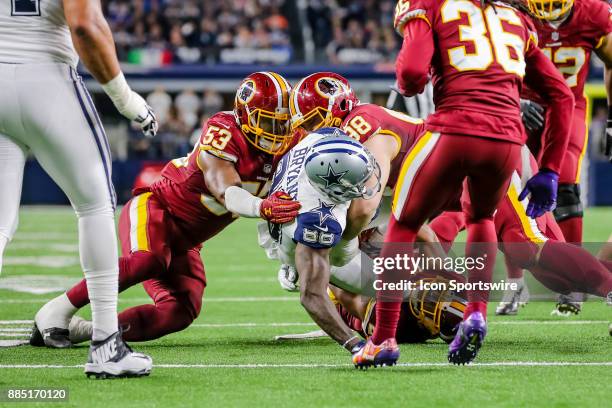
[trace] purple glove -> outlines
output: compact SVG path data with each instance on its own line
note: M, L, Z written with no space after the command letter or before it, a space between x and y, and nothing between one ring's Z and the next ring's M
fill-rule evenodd
M545 169L541 169L538 173L529 180L519 196L519 200L522 201L530 194L530 199L526 211L527 216L535 219L549 211L551 211L556 207L556 203L558 184L558 174L550 170Z

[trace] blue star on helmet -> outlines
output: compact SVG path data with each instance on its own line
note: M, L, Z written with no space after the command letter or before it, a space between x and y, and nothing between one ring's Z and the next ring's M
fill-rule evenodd
M319 206L310 211L319 215L319 225L323 225L325 221L329 218L335 220L336 218L332 212L336 205L334 204L328 204L324 202L319 199Z
M318 177L324 181L325 181L325 188L327 188L333 185L340 185L340 181L343 177L348 171L347 171L336 173L332 167L329 163L328 166L327 175L320 175L316 176Z

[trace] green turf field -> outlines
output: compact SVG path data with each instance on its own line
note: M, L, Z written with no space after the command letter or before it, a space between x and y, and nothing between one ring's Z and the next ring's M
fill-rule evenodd
M151 355L156 366L148 378L105 381L87 380L80 366L86 360L86 345L67 350L36 349L29 346L0 347L0 388L69 388L69 406L82 407L269 406L302 406L359 407L365 406L444 407L451 406L566 407L609 407L612 394L612 338L607 333L612 310L598 300L587 303L581 316L566 318L549 316L553 303L532 302L516 317L497 318L491 315L488 339L473 366L455 367L446 363L447 346L440 341L414 346L402 346L401 366L357 372L349 363L349 355L329 339L278 343L272 338L279 334L315 330L295 295L282 291L276 281L277 264L268 260L257 246L254 222L240 220L206 245L203 254L208 280L203 309L199 318L189 329L157 341L134 345L138 349ZM17 284L34 286L42 277L59 286L80 277L76 239L76 221L68 208L27 208L22 211L19 231L7 250L0 288ZM0 289L0 340L17 340L24 337L28 322L45 301L58 293L36 294ZM596 209L587 212L585 241L605 241L612 229L612 209ZM121 294L119 307L123 308L148 301L140 286ZM29 405L0 402L1 407Z

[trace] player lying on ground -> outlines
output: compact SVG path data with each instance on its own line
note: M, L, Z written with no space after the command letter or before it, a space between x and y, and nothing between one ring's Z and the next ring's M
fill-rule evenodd
M274 223L290 222L296 215L300 205L279 191L267 197L272 176L275 154L281 154L290 144L288 107L289 85L284 78L274 72L257 72L246 77L237 90L234 112L218 112L205 123L199 142L189 156L169 162L163 170L161 179L150 186L134 192L134 196L122 210L119 223L119 234L123 256L119 260L119 291L141 282L154 303L129 308L118 315L125 339L133 341L151 340L187 328L199 314L206 281L204 268L200 254L202 243L212 238L240 216L259 217ZM83 281L45 305L37 312L31 344L39 346L66 347L71 346L69 324L74 313L89 302L87 287ZM90 335L87 327L78 327L78 334ZM41 331L49 334L43 338L39 335Z
M573 111L573 96L557 70L539 49L529 19L516 9L501 2L468 0L452 2L437 0L402 1L396 7L395 28L404 38L396 66L398 88L406 97L421 92L433 72L435 113L428 118L422 148L407 155L394 197L393 212L387 231L382 256L391 257L406 252L406 245L397 246L393 243L413 243L421 226L460 194L466 179L472 204L466 219L468 234L466 256L474 259L486 257L485 268L468 270L468 282L490 283L496 254L496 239L493 215L506 190L510 177L520 158L520 148L525 138L520 116L519 93L523 79L550 101L552 115L556 117L556 129L548 129L541 170L527 185L526 193L531 193L528 215L537 216L554 208L559 170L568 142L569 118ZM449 347L448 360L456 364L468 363L475 358L486 335L486 308L489 294L486 289L467 292L469 302L457 335ZM375 354L369 352L394 336L401 307L401 292L380 291L377 312L377 326L365 349L362 365L372 364ZM474 46L475 52L466 52L466 43ZM393 270L383 276L386 283L389 276L398 272Z
M580 191L581 169L588 142L587 110L588 106L584 91L584 87L589 73L591 58L594 53L604 62L606 69L606 83L609 105L612 97L612 29L611 10L607 1L595 0L523 0L534 19L534 24L538 34L538 45L563 75L575 98L575 108L571 123L569 142L559 175L558 201L554 214L566 241L570 243L581 244L583 235L583 210ZM523 119L528 132L528 145L536 157L540 159L541 135L557 119L549 114L548 102L537 93L526 88L522 93L522 103ZM558 304L553 312L560 315L569 315L570 311L579 309L583 296L579 294L560 295ZM508 267L508 277L517 280L522 279L522 269L515 267ZM612 110L609 109L609 128L606 132L612 134ZM502 314L506 312L503 304L498 310Z
M598 259L582 248L566 242L552 214L547 213L533 220L525 217L525 209L528 205L527 200L519 198L519 193L523 188L525 181L538 169L535 160L524 145L524 163L514 171L508 191L499 206L494 218L496 232L501 248L511 265L530 270L534 277L550 290L564 294L572 292L582 292L606 298L608 303L612 306L612 261ZM430 226L448 250L458 233L465 228L465 216L463 212L444 212L430 223ZM465 193L462 198L464 209L472 204Z
M116 199L111 179L112 160L107 138L91 98L76 69L80 59L110 98L120 113L128 119L138 123L146 136L153 137L157 130L157 121L144 99L130 89L120 69L112 34L103 14L99 0L14 1L0 3L0 139L0 271L2 267L2 253L16 230L26 156L31 153L67 196L78 218L79 246L81 265L92 299L93 335L85 373L103 377L148 375L153 364L149 356L134 352L124 343L118 330L117 309L118 254L114 214Z

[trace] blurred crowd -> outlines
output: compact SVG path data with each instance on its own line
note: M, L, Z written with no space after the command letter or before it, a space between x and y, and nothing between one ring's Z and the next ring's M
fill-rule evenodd
M221 94L213 90L208 90L202 93L197 93L191 89L186 89L173 96L160 86L146 97L147 103L152 107L159 121L159 133L154 139L146 139L137 128L130 128L127 147L127 154L129 158L153 160L173 158L186 156L197 142L200 135L202 126L207 119L215 113L228 108Z
M257 62L265 62L266 57L272 62L284 63L289 61L291 51L288 30L289 22L281 11L285 0L228 0L222 1L200 0L102 0L104 10L114 35L119 56L122 61L147 66L156 66L174 63Z
M103 0L104 10L115 37L119 56L122 61L145 66L157 66L175 63L262 63L285 64L304 57L304 43L303 32L297 13L297 0L229 0L223 1L201 0ZM311 36L317 61L344 64L366 63L392 61L398 49L399 37L395 35L392 26L394 0L305 0L306 10L305 21L310 27ZM289 28L291 24L296 24L298 35L292 41Z
M393 14L396 0L308 0L307 19L312 29L314 45L318 60L330 62L334 64L348 64L382 62L393 62L400 45L401 38L395 34L393 27Z

